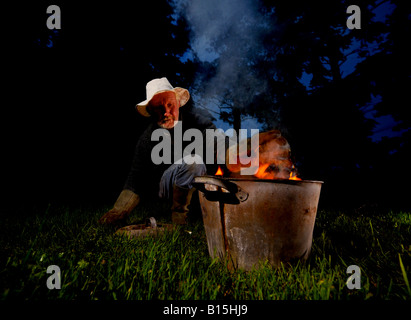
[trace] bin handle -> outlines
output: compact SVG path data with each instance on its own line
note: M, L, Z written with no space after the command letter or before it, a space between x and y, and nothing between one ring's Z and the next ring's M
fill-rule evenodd
M210 184L222 188L226 189L229 193L234 194L237 199L241 202L247 201L249 194L238 186L238 185L233 182L225 180L211 176L196 176L194 180L193 184L196 188L204 193L211 193L222 192L220 191L210 191L205 189L205 184Z
M156 229L157 227L157 223L155 218L153 217L149 217L151 218L147 218L146 221L146 226L150 226L151 228Z

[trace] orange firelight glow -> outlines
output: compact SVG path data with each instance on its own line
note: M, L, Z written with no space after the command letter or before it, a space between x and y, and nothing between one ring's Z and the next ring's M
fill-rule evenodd
M260 179L270 179L268 180L277 179L287 179L287 177L278 177L274 171L267 170L270 165L269 163L264 163L266 164L260 164L258 170L255 174L256 177ZM295 172L291 171L288 178L290 180L303 180L299 178L298 178Z
M291 157L291 149L287 140L282 136L280 131L276 130L266 131L247 139L246 151L241 149L238 144L233 145L227 150L225 167L228 171L224 172L224 176L237 178L251 174L258 179L273 180L277 179L288 180L302 180L297 175L296 169ZM247 174L241 170L246 168L255 169L258 163L258 168L255 173L248 173L252 170L247 169ZM223 172L220 166L215 174L217 176L223 176ZM242 163L241 159L246 159L247 163ZM250 148L255 148L249 155ZM257 147L252 143L257 142ZM253 139L257 136L258 140Z
M267 163L265 164L260 164L257 172L254 174L257 178L262 179L274 179L274 174L269 172L266 172L266 170L269 166L271 164Z
M257 171L254 175L256 177L260 179L265 179L269 180L278 179L282 179L277 177L276 177L275 173L268 170L266 169L271 165L268 163L264 164L260 164L260 165ZM303 180L297 176L296 174L293 170L289 175L288 179L291 180ZM223 176L223 172L220 166L219 166L217 171L214 176Z
M296 173L290 172L290 175L289 180L303 180L299 178L294 174Z
M219 165L217 172L214 174L217 176L223 176L223 172L220 166Z

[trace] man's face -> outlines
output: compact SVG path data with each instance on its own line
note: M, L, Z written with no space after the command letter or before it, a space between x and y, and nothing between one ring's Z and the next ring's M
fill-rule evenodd
M158 125L162 128L169 129L173 128L178 120L179 116L179 103L174 92L163 92L158 94L157 94L152 98L147 107L147 110L154 116L156 120Z

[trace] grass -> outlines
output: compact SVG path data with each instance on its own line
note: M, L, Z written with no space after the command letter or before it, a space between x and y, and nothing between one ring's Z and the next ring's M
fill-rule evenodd
M224 261L213 260L209 257L204 229L201 219L195 221L185 228L167 233L158 238L132 239L121 238L113 234L115 230L99 226L96 221L109 208L103 207L95 210L88 208L50 207L45 210L16 215L4 215L1 219L2 232L0 236L0 300L56 300L133 300L137 299L214 300L220 299L235 300L366 300L411 300L411 291L409 282L411 259L411 214L406 212L388 212L379 215L363 213L356 215L338 211L318 211L314 233L312 253L307 261L284 265L276 270L266 263L257 270L246 272L239 270L229 271ZM171 223L164 206L160 204L156 206L140 206L129 223L143 223L146 217L155 216L160 222ZM49 276L46 272L48 265L58 265L61 270L61 290L49 290L45 284ZM346 272L348 265L357 264L361 269L361 289L348 289L346 283L349 276Z

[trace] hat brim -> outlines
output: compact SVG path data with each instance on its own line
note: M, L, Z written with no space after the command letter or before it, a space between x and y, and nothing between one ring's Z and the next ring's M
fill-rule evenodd
M183 88L177 87L171 90L165 90L156 92L151 99L146 100L139 103L136 106L137 111L142 115L146 117L151 117L151 114L147 111L147 107L149 103L155 95L166 92L174 92L176 95L177 100L180 102L180 107L184 106L188 101L190 99L190 95L188 90Z

